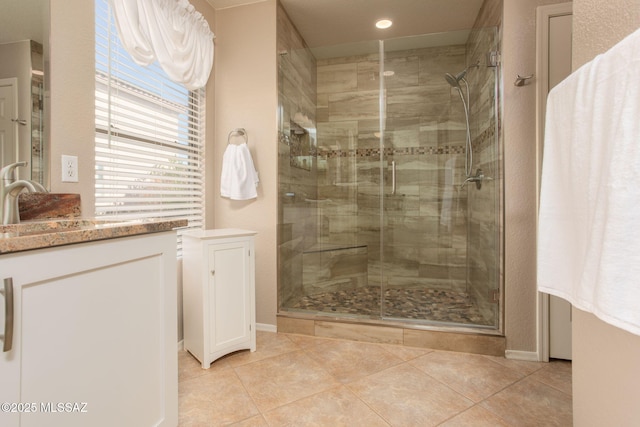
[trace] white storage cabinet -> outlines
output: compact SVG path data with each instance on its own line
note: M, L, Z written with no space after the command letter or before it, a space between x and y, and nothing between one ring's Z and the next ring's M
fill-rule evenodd
M215 229L211 230L184 232L183 237L183 294L184 348L200 361L203 369L208 369L213 361L236 350L248 349L255 352L256 346L255 317L255 237L256 232L236 229Z

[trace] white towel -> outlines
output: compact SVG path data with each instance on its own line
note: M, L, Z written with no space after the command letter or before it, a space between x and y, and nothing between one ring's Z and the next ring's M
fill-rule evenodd
M237 144L228 144L223 156L220 191L222 197L227 197L233 200L247 200L257 197L257 187L259 180L247 143Z
M577 308L595 314L601 320L640 336L640 29L609 50L582 67L554 88L548 97L539 218L538 263L538 290L566 299Z

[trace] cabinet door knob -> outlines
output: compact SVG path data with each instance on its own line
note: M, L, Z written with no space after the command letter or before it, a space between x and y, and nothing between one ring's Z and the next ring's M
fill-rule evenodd
M211 270L210 272L213 277L215 274L215 270Z
M4 289L0 289L0 294L4 296L5 302L5 321L4 334L0 336L0 338L4 340L3 352L7 352L11 350L12 346L13 332L14 314L13 310L14 306L13 301L13 283L12 278L4 278Z

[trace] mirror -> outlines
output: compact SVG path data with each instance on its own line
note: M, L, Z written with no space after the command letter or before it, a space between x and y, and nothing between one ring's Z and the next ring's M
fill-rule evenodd
M27 161L30 167L16 169L21 179L33 179L48 188L48 162L47 158L48 146L48 88L49 38L49 0L3 0L3 11L0 15L0 102L6 103L4 110L9 113L0 116L0 167L18 161Z

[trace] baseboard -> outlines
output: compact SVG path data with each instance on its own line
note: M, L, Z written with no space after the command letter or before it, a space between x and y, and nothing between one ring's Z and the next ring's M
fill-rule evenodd
M256 326L256 331L261 331L277 333L277 326L275 325L257 323ZM177 344L177 350L180 351L184 350L184 340L180 340Z
M268 324L256 323L256 331L261 331L277 333L277 326Z
M539 357L537 352L522 351L512 350L505 350L505 359L536 362L540 361Z

